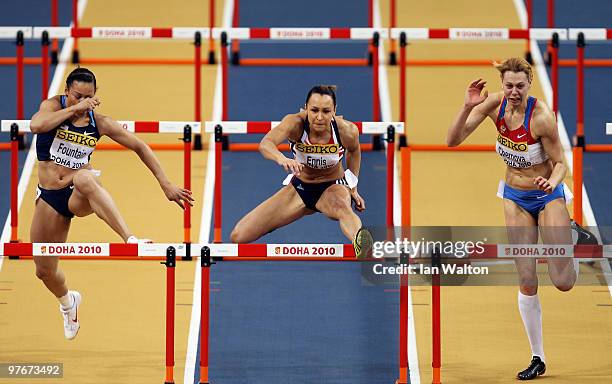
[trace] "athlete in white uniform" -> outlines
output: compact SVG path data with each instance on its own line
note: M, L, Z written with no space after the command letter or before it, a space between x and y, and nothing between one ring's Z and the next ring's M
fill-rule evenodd
M365 210L365 202L358 192L357 187L361 156L358 129L354 124L335 115L336 109L335 87L322 85L311 88L306 99L305 110L285 116L280 124L267 133L260 143L259 150L265 158L274 161L290 173L283 183L285 187L259 205L237 223L230 236L232 242L239 243L253 242L265 234L305 216L318 211L330 218L339 221L341 230L348 239L353 242L358 257L365 257L372 243L371 233L362 228L361 220L351 208L351 201L355 202L355 208L359 211ZM286 140L290 141L294 159L290 159L278 150L277 146ZM342 159L345 155L347 170L342 167Z
M568 191L564 186L563 180L567 171L559 138L555 116L547 106L528 95L533 77L531 67L524 59L511 58L496 66L501 75L502 91L489 95L487 91L481 94L486 84L481 78L471 83L467 90L463 107L448 130L447 143L450 147L459 145L488 117L495 123L498 132L496 150L507 165L505 182L500 185L499 195L503 198L505 218L509 242L517 244L532 244L538 242L538 228L544 243L553 244L572 244L569 215L566 206L566 198L569 199ZM542 335L541 306L537 295L538 283L535 258L523 258L515 260L519 278L518 305L532 351L532 360L528 368L518 373L518 380L529 380L543 374L546 369ZM578 276L571 258L548 258L548 271L552 282L560 291L569 291L574 285Z
M136 153L157 179L167 198L183 208L185 203L192 205L191 192L173 185L167 178L159 162L150 148L136 136L127 131L117 122L109 117L92 112L101 104L96 95L96 79L93 73L85 68L78 68L70 73L66 81L65 95L53 97L42 102L39 111L32 117L30 129L37 135L38 178L37 198L30 230L30 242L66 242L72 217L77 216L82 217L94 213L108 224L126 243L139 242L129 230L110 195L99 183L97 174L88 162L100 136L106 135ZM64 332L67 339L75 338L79 329L78 308L81 302L80 292L68 290L63 272L58 268L59 257L34 257L37 276L60 301L60 309L64 318Z

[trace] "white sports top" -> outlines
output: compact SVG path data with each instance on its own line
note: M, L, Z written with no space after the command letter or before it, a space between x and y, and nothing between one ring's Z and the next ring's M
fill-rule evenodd
M309 125L308 120L304 121L304 129L299 142L290 142L290 147L296 160L300 163L310 168L317 169L325 169L330 168L342 161L345 149L341 142L337 123L334 118L331 123L331 135L328 144L312 144L309 139Z

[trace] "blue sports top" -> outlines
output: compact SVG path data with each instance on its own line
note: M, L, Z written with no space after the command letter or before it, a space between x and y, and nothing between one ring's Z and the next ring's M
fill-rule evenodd
M37 134L37 140L36 144L37 154L38 161L52 161L59 165L72 169L79 169L88 164L91 155L95 148L100 136L96 123L93 111L88 111L89 121L88 126L80 127L74 126L71 122L65 121L55 128L47 132ZM61 102L62 108L66 108L66 96L61 96Z

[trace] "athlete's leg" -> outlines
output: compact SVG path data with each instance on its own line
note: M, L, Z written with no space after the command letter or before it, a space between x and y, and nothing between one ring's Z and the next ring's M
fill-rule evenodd
M40 198L36 200L32 223L30 229L30 241L34 243L41 242L53 242L61 243L66 241L71 221L70 219L60 214L44 201ZM65 277L62 271L58 267L59 257L34 256L34 260L36 267L36 275L55 296L59 298L65 296L68 291L65 281Z
M515 202L508 199L504 199L504 213L507 230L508 240L510 244L536 244L538 240L538 230L537 223L531 214L519 206ZM515 261L519 279L519 287L522 294L530 296L537 294L538 284L538 280L536 272L536 260L532 258L517 258Z
M68 203L69 209L77 216L82 217L94 213L105 222L125 241L132 235L118 209L109 193L100 184L96 175L91 170L81 169L73 177L74 191Z
M540 213L538 222L543 243L548 244L563 244L572 245L572 241L569 212L568 213L564 199L557 199L548 203ZM577 272L574 268L573 257L561 258L554 257L548 259L548 269L551 280L556 287L562 291L568 291L574 286L577 276Z
M522 379L530 379L544 373L545 369L544 363L545 359L543 344L542 327L542 312L539 298L537 294L538 282L536 271L536 258L516 258L515 263L519 277L518 307L531 348L532 356L537 357L533 359L528 368L518 373L517 378ZM536 244L538 239L537 223L531 214L510 200L504 198L504 210L508 239L511 244Z
M57 298L60 303L60 310L62 314L64 322L64 334L67 339L73 339L78 333L80 326L78 319L78 309L81 302L81 296L79 292L68 290L64 274L59 268L59 257L43 256L33 256L36 267L36 275ZM66 241L70 224L70 219L60 214L43 200L39 198L36 202L32 223L30 229L30 241L34 243L39 242L62 243Z
M362 226L360 218L356 215L351 206L351 198L349 190L345 185L335 184L327 188L321 196L316 205L317 209L331 219L338 220L342 231L349 240L353 241L357 233Z
M236 243L248 243L254 241L273 230L286 225L306 215L314 213L314 211L306 208L303 202L292 185L286 185L275 194L263 202L241 219L236 225L232 231L230 237L231 242Z

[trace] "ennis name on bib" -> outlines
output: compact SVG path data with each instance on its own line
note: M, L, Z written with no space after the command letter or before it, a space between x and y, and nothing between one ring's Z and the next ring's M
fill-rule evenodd
M331 125L332 127L330 139L327 144L312 144L309 139L309 124L307 120L304 123L304 130L299 142L291 142L290 147L295 159L300 163L305 165L310 168L317 169L325 169L333 167L341 161L343 157L345 149L341 142L338 127L336 121L332 120Z

